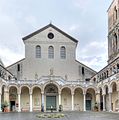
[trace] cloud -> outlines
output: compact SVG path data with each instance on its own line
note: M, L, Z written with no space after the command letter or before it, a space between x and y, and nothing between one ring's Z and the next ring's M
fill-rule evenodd
M92 68L98 71L106 65L107 65L107 61L106 63L107 59L107 42L92 41L91 43L85 46L81 49L79 50L78 48L77 53L78 54L79 54L77 59L78 59L83 63Z
M0 47L0 55L5 66L7 66L23 58L24 58L23 54L20 54L16 52L16 53L12 51L11 50L11 49L4 47Z
M79 28L79 26L74 24L69 27L69 31L72 32L77 31Z
M73 2L75 6L80 8L81 9L85 9L88 5L89 7L89 5L91 2L91 0L73 0Z
M8 15L4 13L4 14L0 12L0 29L1 27L0 32L0 57L5 65L6 66L7 66L20 59L24 57L24 45L21 38L21 32L18 26L16 21L14 20L16 19L14 19Z

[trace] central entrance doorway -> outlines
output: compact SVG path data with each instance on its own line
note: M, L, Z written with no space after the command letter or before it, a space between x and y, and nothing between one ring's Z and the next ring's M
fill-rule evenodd
M57 105L58 101L57 103L58 93L58 89L56 85L52 84L48 84L45 88L46 102L46 110L51 110L52 107L53 110L57 110Z
M46 96L46 110L50 110L52 105L54 111L55 109L56 111L56 96Z

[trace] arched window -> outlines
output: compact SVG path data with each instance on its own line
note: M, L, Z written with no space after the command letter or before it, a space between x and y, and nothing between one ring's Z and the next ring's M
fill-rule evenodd
M38 44L36 47L36 58L41 58L41 48Z
M54 50L53 46L49 46L48 51L48 58L53 59L54 57Z
M66 57L66 49L63 45L60 49L60 55L61 59L65 59Z

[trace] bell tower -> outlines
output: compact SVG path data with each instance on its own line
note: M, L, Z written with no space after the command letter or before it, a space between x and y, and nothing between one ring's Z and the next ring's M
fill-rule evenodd
M108 63L112 62L114 60L118 57L119 57L119 0L113 0L113 1L110 6L107 12L108 12Z

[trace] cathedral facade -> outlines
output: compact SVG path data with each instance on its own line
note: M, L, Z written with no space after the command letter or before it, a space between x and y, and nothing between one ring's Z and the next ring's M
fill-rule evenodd
M42 107L46 112L52 108L58 112L60 104L64 111L76 110L80 111L93 110L97 107L99 111L119 111L119 85L118 81L119 77L118 73L119 69L119 8L119 0L114 0L108 10L108 19L109 17L108 26L108 65L104 68L98 72L95 71L75 59L76 48L79 41L72 37L52 24L51 23L44 27L24 37L23 40L25 47L25 58L5 68L1 60L0 63L0 111L2 110L1 107L5 102L8 103L8 107L9 111L19 111L17 112L26 111L41 111Z

